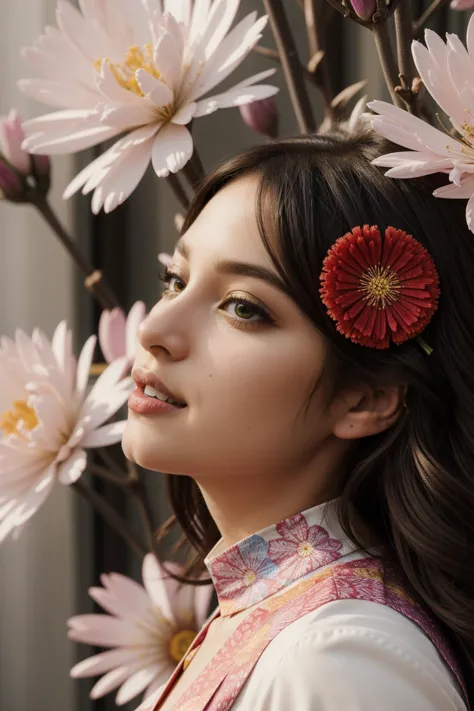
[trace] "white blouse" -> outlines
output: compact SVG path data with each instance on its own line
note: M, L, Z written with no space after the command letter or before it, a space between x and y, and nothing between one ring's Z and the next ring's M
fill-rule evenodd
M285 606L286 624L266 645L253 667L242 668L242 659L252 658L253 628L250 637L239 636L246 617L266 603L273 609L278 608L278 595L284 595L283 600L294 600L290 591L308 580L308 590L313 591L314 573L346 564L341 570L357 567L357 560L368 558L344 534L337 517L337 500L302 512L262 530L226 549L221 538L205 560L214 583L219 604L188 651L180 666L184 671L181 682L178 669L158 699L146 711L223 711L347 711L467 711L460 684L434 644L419 625L389 605L345 594L292 618L293 602ZM361 561L360 570L368 570L366 561Z
M325 605L288 626L267 647L232 707L236 711L467 711L458 683L432 643L417 625L388 607L361 600L338 600Z

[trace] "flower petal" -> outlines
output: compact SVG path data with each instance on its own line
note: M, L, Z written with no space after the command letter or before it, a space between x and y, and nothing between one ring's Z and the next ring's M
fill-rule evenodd
M123 705L145 690L154 679L157 672L157 664L141 669L134 673L121 687L116 697L116 701L117 705Z
M99 321L99 341L102 352L106 361L109 363L113 362L116 358L126 356L125 340L126 318L122 309L118 308L103 310Z
M69 671L72 678L83 678L105 673L116 667L125 666L133 660L135 655L132 650L125 648L112 649L90 657L78 663Z
M179 171L189 160L193 152L193 141L190 133L184 126L180 126L173 124L167 124L158 133L153 144L152 153L152 161L155 172L160 177L166 177L170 172L175 173Z
M96 429L85 436L82 441L82 446L87 448L106 447L121 441L126 423L126 420L108 424ZM124 402L129 398L129 391L124 394Z
M68 485L75 483L83 473L87 464L87 453L82 449L74 451L69 458L59 466L58 471L60 484Z

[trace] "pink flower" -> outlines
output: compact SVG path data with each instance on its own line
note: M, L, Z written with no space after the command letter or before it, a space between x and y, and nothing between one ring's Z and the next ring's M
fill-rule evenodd
M13 109L7 117L0 117L0 152L7 160L11 166L24 175L28 175L31 171L29 154L21 148L22 143L25 137L20 117L16 111Z
M470 9L474 7L474 0L452 0L451 4L450 5L451 9L457 10L460 11Z
M322 527L318 525L309 526L303 514L297 514L278 524L276 529L282 538L270 540L268 544L268 556L279 567L281 572L295 579L308 573L339 558L342 545L341 541L329 538L327 531Z
M91 587L88 594L109 614L93 614L76 616L69 619L69 638L77 642L111 648L106 651L86 659L73 667L70 673L75 678L103 675L93 688L90 695L95 700L120 687L116 697L116 703L121 706L145 690L145 699L155 693L165 684L205 621L212 596L212 585L199 586L181 585L170 577L151 553L145 556L142 569L144 587L128 577L114 573L101 575L102 587ZM183 568L176 563L166 562L166 568L174 573L183 574Z
M32 157L21 147L25 137L21 119L16 111L12 110L7 117L0 117L0 191L7 200L20 201L24 196L24 187L19 176L26 176L33 174L41 183L45 193L49 187L50 162L48 157L40 155Z
M351 5L357 16L366 21L370 21L372 18L376 10L376 4L375 0L351 0Z
M170 254L166 253L159 253L158 256L158 260L165 266L170 266L172 262L172 257Z
M373 164L390 168L385 175L395 178L412 178L438 172L447 173L451 183L434 191L435 197L468 199L466 217L469 229L474 232L474 84L473 76L474 55L474 14L469 23L467 34L467 50L457 35L449 34L445 43L434 31L426 30L425 35L426 47L418 42L413 42L412 51L417 70L430 94L450 119L452 125L459 134L459 139L428 124L404 110L382 101L373 101L367 105L379 115L371 117L372 126L378 133L409 150L384 155L377 158Z
M42 505L56 483L70 485L78 480L87 466L87 449L107 446L120 441L126 421L108 422L127 400L132 388L131 378L122 379L124 363L122 358L108 366L89 391L88 386L90 368L96 340L93 335L85 344L77 361L71 350L72 335L63 321L57 326L51 343L41 331L35 330L31 338L18 329L15 340L2 338L0 350L0 543L12 532L16 533Z
M234 601L241 609L250 605L266 596L269 592L271 579L275 577L278 571L277 567L269 558L267 554L267 542L260 536L255 534L240 544L236 544L213 560L211 562L211 570L214 584L220 600L220 607L228 614L232 609Z
M276 87L257 83L274 73L273 69L261 72L218 94L211 94L241 63L259 40L268 19L251 12L231 30L241 0L207 0L193 3L187 0L79 0L80 11L64 0L59 0L56 13L59 29L49 28L25 54L41 77L22 81L20 87L35 98L54 107L55 111L25 123L28 138L23 146L31 152L69 153L85 149L124 134L115 144L76 176L63 194L66 199L81 189L84 194L94 191L91 210L110 212L127 199L139 183L150 162L159 178L181 170L193 154L193 140L187 126L193 120L221 109L240 105L270 96L278 91Z
M246 104L240 107L240 113L246 125L251 129L273 138L278 135L278 130L279 116L277 107L273 97Z
M145 319L146 309L145 304L141 301L137 301L131 308L127 318L121 308L117 308L110 310L103 310L99 322L99 343L105 360L110 363L119 358L125 356L127 361L127 368L130 367L134 359L137 346L137 331L140 324Z

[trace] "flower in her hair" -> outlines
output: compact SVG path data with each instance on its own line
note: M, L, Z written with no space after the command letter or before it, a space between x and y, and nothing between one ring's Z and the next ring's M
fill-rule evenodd
M474 46L474 14L469 23L467 34L467 49L456 34L448 34L446 42L432 30L426 30L425 35L426 46L419 42L412 42L412 54L419 74L426 88L440 107L448 116L458 136L454 137L449 133L450 125L444 130L438 129L404 110L382 101L371 101L367 106L379 115L371 118L372 127L380 134L408 150L386 154L374 159L373 164L390 168L385 175L395 178L413 178L439 172L448 174L451 183L435 190L434 195L441 198L467 199L466 218L469 229L474 233L474 101L473 82Z
M336 241L325 259L321 276L321 296L331 318L336 321L338 330L345 336L357 344L380 349L389 348L391 341L400 344L421 333L426 327L437 308L439 292L439 279L435 265L429 253L419 242L402 230L387 227L383 241L377 226L354 227L354 229Z

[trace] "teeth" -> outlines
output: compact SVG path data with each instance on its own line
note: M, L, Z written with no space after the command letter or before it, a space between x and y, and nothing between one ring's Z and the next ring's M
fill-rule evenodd
M144 393L146 396L155 398L165 402L168 402L175 405L182 406L182 404L169 398L165 395L151 386L146 385L144 389Z
M144 389L144 394L150 397L153 397L158 399L162 401L168 401L168 398L162 393L158 391L154 388L152 386L146 385Z

